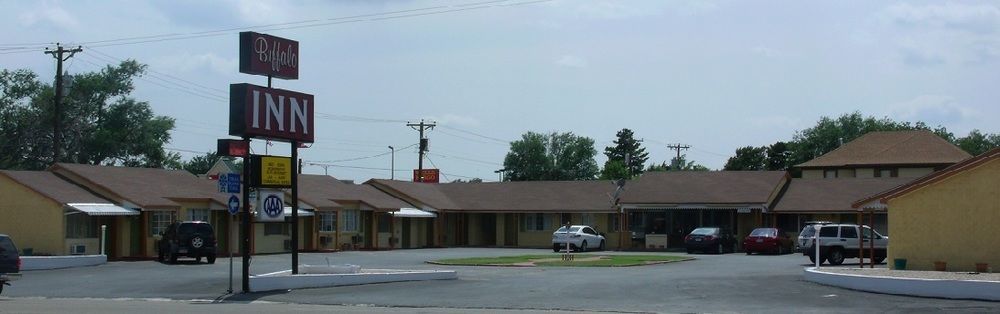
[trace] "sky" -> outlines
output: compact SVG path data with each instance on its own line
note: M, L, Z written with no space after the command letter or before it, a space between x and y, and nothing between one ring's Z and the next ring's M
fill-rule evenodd
M569 132L594 139L599 166L606 160L602 152L622 127L632 129L650 154L649 163L665 162L676 153L666 147L672 143L688 144L687 159L719 170L738 147L785 141L822 118L858 111L865 115L944 126L961 137L973 129L1000 133L1000 6L997 2L883 1L573 1L567 0L349 1L13 1L1 0L0 66L4 69L29 69L43 77L53 77L56 61L42 51L56 42L84 48L64 64L69 74L95 71L128 58L149 65L149 73L135 82L134 98L149 102L154 112L177 120L168 148L187 159L215 150L217 138L228 138L228 84L239 83L266 85L266 78L238 72L238 32L250 30L295 40L300 43L299 80L273 80L274 87L316 95L316 143L298 152L306 165L302 171L361 182L375 178L409 179L417 165L418 134L406 122L434 121L425 167L442 169L442 181L476 178L495 181L511 142L526 132ZM290 156L289 145L254 140L253 152Z

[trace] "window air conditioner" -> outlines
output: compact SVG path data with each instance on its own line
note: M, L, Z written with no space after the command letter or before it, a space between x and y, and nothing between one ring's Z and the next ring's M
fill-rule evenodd
M78 244L70 246L70 254L73 255L81 255L86 254L86 245L82 244Z

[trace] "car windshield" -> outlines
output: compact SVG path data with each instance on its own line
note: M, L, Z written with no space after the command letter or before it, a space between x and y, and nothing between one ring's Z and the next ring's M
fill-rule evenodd
M763 228L759 228L761 229L757 229L753 230L750 236L765 237L769 237L774 236L776 235L776 231L775 229Z
M0 251L7 251L16 252L17 250L14 246L12 241L8 238L0 238Z
M811 225L804 227L800 235L800 237L812 237L815 233L815 228Z
M580 229L580 227L575 227L575 226L569 228L569 232L572 233L578 232ZM564 226L559 229L555 232L564 233L565 233L567 229L568 228Z
M691 232L692 235L711 235L716 233L717 229L718 228L698 228Z
M179 228L179 232L185 234L189 233L210 234L212 233L212 228L209 224L201 223L196 223L194 224L182 224Z

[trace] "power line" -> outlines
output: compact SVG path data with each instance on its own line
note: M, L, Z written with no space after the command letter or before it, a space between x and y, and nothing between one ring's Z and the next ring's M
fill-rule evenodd
M444 128L460 132L471 135L490 140L498 142L504 144L509 144L511 141L488 136L477 133L476 132L468 131L445 125L440 126Z
M495 162L492 162L461 157L451 156L444 155L436 153L432 153L428 152L428 154L433 155L439 156L439 157L456 159L483 164L493 166L501 166L503 165Z

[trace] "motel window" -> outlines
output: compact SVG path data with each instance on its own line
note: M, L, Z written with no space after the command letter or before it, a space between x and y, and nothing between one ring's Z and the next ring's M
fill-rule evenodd
M897 169L891 168L877 168L879 169L875 169L874 177L898 177L898 173Z
M273 222L269 223L264 223L264 236L271 235L290 235L289 228L287 223L279 222Z
M383 214L377 214L378 220L378 232L385 233L386 233L390 232L391 226L391 221L392 217L390 214L386 213L381 213Z
M359 228L359 210L347 210L343 211L344 227L343 232L358 232Z
M607 229L611 231L616 232L621 231L620 229L621 218L620 214L614 213L612 214L608 214L608 219L609 225Z
M98 231L97 220L87 214L81 213L73 213L66 216L66 238L98 238Z
M171 211L152 211L150 213L149 228L150 232L150 236L161 234L167 227L171 223L175 220L176 216L175 212Z
M336 212L318 212L319 220L319 232L335 232L337 224L336 223Z
M552 215L547 215L538 213L536 214L524 214L524 218L522 228L525 231L549 231L552 227Z
M595 222L594 214L582 214L581 217L581 224L590 226L594 226L596 221Z
M824 178L837 178L837 170L833 169L829 169L831 170L824 170Z
M188 212L187 220L192 221L200 221L209 222L209 209L189 209Z

